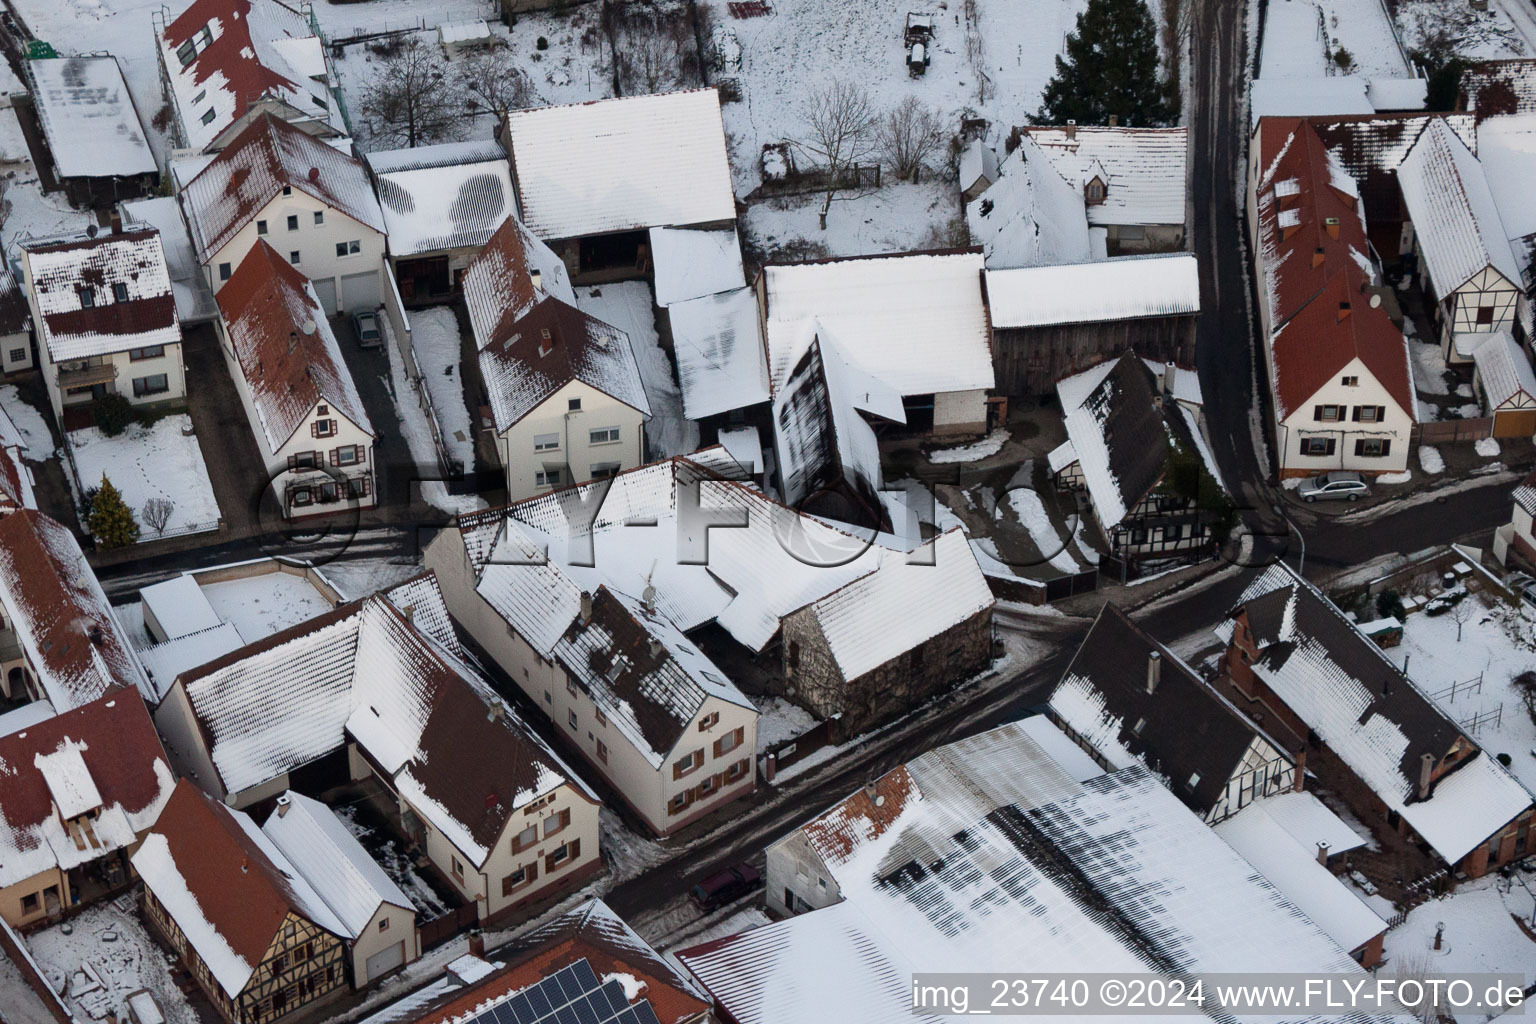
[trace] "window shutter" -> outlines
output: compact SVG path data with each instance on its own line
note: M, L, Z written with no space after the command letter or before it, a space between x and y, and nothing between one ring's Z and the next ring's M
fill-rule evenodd
M569 809L564 809L560 811L559 820L559 826L562 830L570 825L571 817L571 813Z
M579 837L571 840L570 845L570 859L573 861L580 856L580 840Z
M1323 421L1323 406L1319 404L1314 406L1314 421Z
M713 757L718 758L722 755L722 748L723 738L714 741L713 746Z
M371 477L365 476L360 479L362 489L361 492L362 496L368 496L371 492Z
M675 761L673 764L672 778L676 780L682 777L682 761Z
M366 450L364 445L359 444L354 446L356 454L356 460L358 464L363 464L366 460Z
M1355 441L1354 454L1357 456L1364 456L1364 439L1358 439Z
M1330 456L1336 453L1336 438L1329 438L1326 442L1326 448L1324 454Z
M1354 406L1352 412L1352 421L1359 422L1361 418L1361 412L1364 407L1360 406Z
M340 456L339 458L340 448L332 449L329 453L329 462L331 466L339 466L340 462Z
M733 732L734 746L740 746L744 741L744 727L739 727Z
M288 458L288 466L291 471L297 469L298 459L297 454L290 454Z
M1385 406L1376 406L1376 417L1378 423L1384 421L1385 415Z
M1381 449L1380 454L1384 457L1390 453L1390 446L1391 442L1388 438L1381 441Z
M536 859L535 861L527 865L527 871L526 880L530 883L538 878L538 863Z

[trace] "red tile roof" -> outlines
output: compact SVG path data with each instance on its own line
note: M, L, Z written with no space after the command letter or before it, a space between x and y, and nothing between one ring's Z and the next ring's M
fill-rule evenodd
M327 402L355 425L371 433L371 423L325 317L305 277L263 241L257 241L216 297L271 451L276 452L308 417L318 402Z
M27 472L20 462L19 454L13 455L13 449L0 446L0 507L8 505L18 508L26 505L27 490L23 486L23 474Z
M180 332L171 283L158 229L152 228L76 237L61 241L22 244L32 289L40 314L39 339L45 352L55 363L148 346L179 343ZM127 301L118 301L112 293L117 285L126 288ZM92 295L92 304L87 307L82 296L87 285Z

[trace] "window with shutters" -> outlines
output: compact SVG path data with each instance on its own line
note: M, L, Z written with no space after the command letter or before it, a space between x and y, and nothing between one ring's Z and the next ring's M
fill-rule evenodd
M306 469L315 468L319 463L319 453L312 451L305 451L292 454L289 458L290 469Z
M367 475L347 479L347 491L350 498L367 497L371 492L371 480Z
M1322 422L1337 422L1343 419L1343 406L1329 404L1314 406L1314 420Z
M712 712L700 719L698 728L700 732L704 732L714 727L719 721L719 712Z
M668 814L676 814L686 809L691 804L693 797L693 793L691 789L677 794L669 801L668 808Z
M739 727L714 742L714 756L718 758L733 751L739 747L744 739L744 727Z
M1301 440L1300 450L1302 455L1309 456L1325 456L1334 454L1336 443L1334 438L1306 437Z
M361 451L361 446L345 446L332 451L332 465L345 466L355 465L360 461Z
M547 874L573 861L579 856L580 848L580 839L573 839L557 848L545 857L545 867Z
M318 419L312 425L312 435L318 437L327 437L334 436L337 431L336 421L332 419Z
M567 807L545 817L542 824L544 838L547 839L557 834L569 825L571 818L571 812Z
M608 720L604 712L600 709L594 707L594 715L597 725L601 727L606 727L608 723Z
M527 867L523 867L509 874L502 879L502 896L508 896L516 889L528 883L530 879Z
M1341 378L1341 386L1352 387L1358 386L1359 380L1358 376L1345 376Z
M1390 440L1378 438L1358 439L1355 445L1355 455L1361 457L1374 458L1387 456L1390 452Z
M732 764L725 774L725 780L727 784L737 781L746 775L749 771L750 763L749 759L743 759Z
M722 782L722 775L715 775L702 781L697 788L699 799L704 799L712 795L720 789Z
M673 778L678 779L686 776L699 768L704 761L703 750L699 749L692 752L673 764Z
M1354 406L1354 421L1372 423L1381 421L1384 417L1385 407L1373 405L1369 406Z
M294 488L290 494L290 504L294 506L306 506L313 503L313 495L310 488Z
M338 500L340 492L337 484L333 481L327 481L320 484L319 488L318 500L322 503L332 503Z

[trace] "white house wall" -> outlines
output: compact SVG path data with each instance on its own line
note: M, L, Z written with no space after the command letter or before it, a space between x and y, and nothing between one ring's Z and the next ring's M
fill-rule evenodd
M382 902L374 915L351 945L354 988L361 989L375 981L367 972L367 962L369 958L399 943L404 942L403 963L408 964L419 958L420 952L414 911ZM386 927L381 931L380 922L387 922Z
M1352 470L1367 473L1400 472L1407 467L1412 425L1411 418L1376 380L1360 360L1354 359L1280 425L1280 475L1304 475L1336 470ZM1359 457L1354 454L1354 441L1363 438L1390 439L1390 453L1385 457ZM1308 437L1331 437L1336 441L1334 454L1325 456L1310 456L1301 454L1302 440ZM1385 417L1380 423L1362 423L1351 420L1353 407L1363 405L1385 406ZM1344 419L1339 422L1320 422L1313 419L1316 405L1345 405ZM1342 385L1341 379L1347 376L1358 377L1360 384L1352 387Z
M981 432L985 430L987 415L986 403L987 395L985 390L936 393L934 397L933 432L937 434L952 433Z
M554 489L538 483L536 474L548 463L566 466L569 475L561 477L560 486L590 480L593 467L617 463L621 471L633 468L644 462L643 418L639 411L580 381L572 381L501 435L497 445L506 475L509 501L521 500ZM620 441L593 445L589 441L589 431L614 425L620 428ZM558 448L536 452L535 437L542 435L558 435ZM581 411L567 413L569 401L575 397L581 400Z

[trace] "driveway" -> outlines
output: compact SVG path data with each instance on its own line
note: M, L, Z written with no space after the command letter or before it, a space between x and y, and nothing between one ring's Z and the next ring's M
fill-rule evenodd
M219 538L247 536L260 532L259 503L268 486L264 457L211 325L203 324L183 330L183 358L187 379L187 403L215 497L228 530Z
M433 479L440 475L438 465L416 466L402 432L390 378L389 356L383 348L363 349L358 346L350 317L340 316L330 319L332 329L377 437L375 445L375 484L378 503L377 517L387 523L430 514L430 508L413 494L412 482L419 479Z

